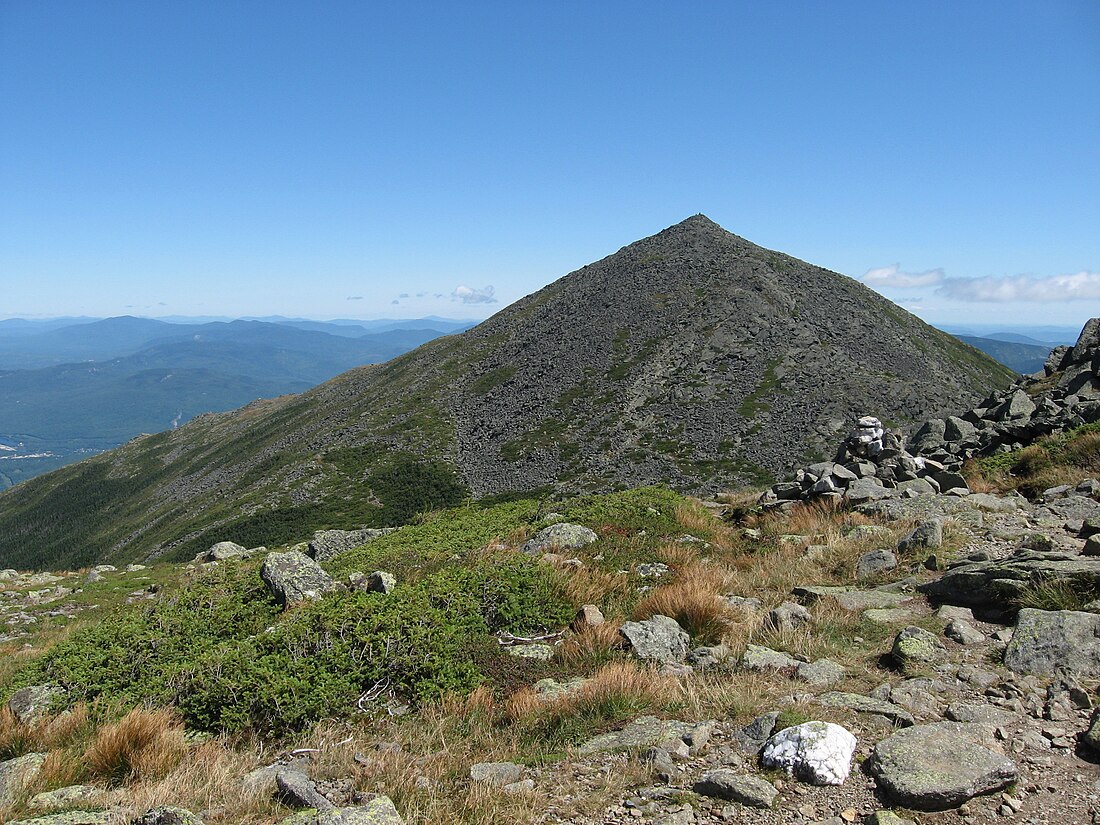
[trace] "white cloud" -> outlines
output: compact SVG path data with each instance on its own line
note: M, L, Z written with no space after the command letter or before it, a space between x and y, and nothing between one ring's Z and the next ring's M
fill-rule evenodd
M935 269L919 273L910 273L901 271L899 263L895 265L869 269L861 279L867 285L877 288L917 288L937 284L945 280L943 269Z
M1086 300L1100 300L1100 272L1083 271L1070 275L1039 276L1027 275L1003 276L988 276L977 278L945 278L936 289L937 294L960 301L1001 303L1018 301L1047 303Z
M466 304L487 304L496 303L497 299L494 296L495 289L491 285L481 289L471 288L460 284L452 293L451 296L452 300L456 300Z

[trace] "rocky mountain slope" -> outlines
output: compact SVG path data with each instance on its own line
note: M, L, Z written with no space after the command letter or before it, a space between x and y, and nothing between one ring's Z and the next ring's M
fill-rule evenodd
M254 404L234 413L206 416L177 431L143 438L105 455L15 488L0 497L0 563L28 566L190 555L216 535L252 544L289 542L318 527L377 525L395 519L391 501L431 508L469 492L476 496L524 490L603 490L661 482L683 490L711 491L769 479L809 459L825 457L853 417L871 408L895 426L962 409L1013 377L1009 370L943 332L937 331L851 279L757 246L698 215L558 280L463 334L437 340L381 366L354 370L303 395Z

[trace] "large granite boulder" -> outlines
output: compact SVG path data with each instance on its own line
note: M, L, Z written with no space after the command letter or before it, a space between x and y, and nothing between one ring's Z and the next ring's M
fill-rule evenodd
M266 556L261 571L261 576L272 595L281 606L286 607L302 601L318 599L333 587L333 580L315 561L302 553L295 551L270 553Z
M981 744L986 734L986 726L953 722L940 722L903 729L877 744L866 764L867 771L876 781L880 790L896 803L919 811L939 811L957 807L973 797L1005 788L1017 779L1017 766L1005 756Z
M1006 613L1011 612L1013 603L1029 589L1042 582L1072 581L1083 588L1100 589L1100 558L1080 556L1072 553L1027 551L1005 559L964 563L950 569L938 579L922 585L918 588L934 602L964 606L991 612Z
M682 663L688 654L690 636L673 618L657 614L641 622L628 621L624 623L620 629L620 634L629 644L635 655L643 659L663 663Z
M8 805L15 801L26 786L39 774L46 759L46 754L40 753L28 753L19 757L0 762L0 808Z
M560 522L544 528L524 544L522 549L524 553L535 555L555 549L572 550L580 549L598 540L598 535L590 529L581 525L564 522Z
M1100 615L1075 611L1048 611L1026 608L1019 611L1016 627L1004 655L1005 666L1016 672L1052 676L1059 670L1080 678L1100 678Z

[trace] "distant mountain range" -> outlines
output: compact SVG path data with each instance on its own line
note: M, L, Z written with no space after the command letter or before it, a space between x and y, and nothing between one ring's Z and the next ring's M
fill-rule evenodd
M979 337L964 335L956 335L960 340L978 349L1021 374L1030 374L1041 370L1054 345L1035 342L1026 336L1002 333L991 336Z
M236 320L185 324L126 316L106 319L0 320L0 444L14 449L0 450L0 488L120 444L141 433L173 429L201 413L233 409L254 400L303 391L356 366L384 362L437 337L466 327L470 322L433 318L408 321L322 322L288 319L277 321Z

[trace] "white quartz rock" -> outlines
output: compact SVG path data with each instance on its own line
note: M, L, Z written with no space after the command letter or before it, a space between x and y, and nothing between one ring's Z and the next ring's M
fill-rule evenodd
M841 785L848 776L857 743L856 737L840 725L819 721L811 721L779 731L766 742L762 752L762 762L765 767L782 769L796 779L815 785Z

